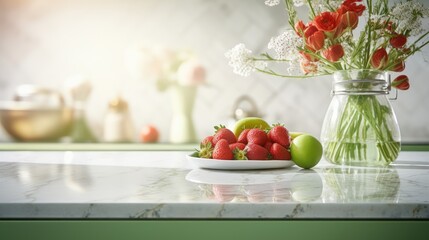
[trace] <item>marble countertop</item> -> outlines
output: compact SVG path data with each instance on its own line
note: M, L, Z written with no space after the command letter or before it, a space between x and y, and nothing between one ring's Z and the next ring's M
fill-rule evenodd
M168 219L291 219L299 218L324 219L338 218L350 219L429 219L429 152L402 152L396 162L387 168L341 167L329 164L323 160L312 170L303 170L296 166L281 169L236 171L228 171L199 169L186 159L187 151L0 151L0 219L45 219L132 219L136 218L151 219L155 218Z

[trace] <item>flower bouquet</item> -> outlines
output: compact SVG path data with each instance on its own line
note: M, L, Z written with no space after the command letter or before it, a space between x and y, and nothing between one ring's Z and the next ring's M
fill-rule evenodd
M151 49L145 48L133 52L130 57L137 70L143 73L143 77L155 80L158 91L166 91L167 89L171 92L172 112L169 141L173 143L188 143L196 141L196 135L193 122L192 115L194 105L198 86L205 84L206 80L206 72L205 68L197 58L191 51L184 49L176 50L162 47L156 47Z
M399 73L405 70L405 60L419 51L429 43L428 37L429 31L423 29L422 19L429 16L429 9L414 1L401 2L390 5L387 0L346 0L342 1L330 0L323 1L285 0L284 5L288 15L289 29L268 41L268 52L255 55L241 43L225 53L234 72L247 77L251 72L256 71L280 77L303 78L334 74L333 90L334 98L324 122L321 139L324 145L325 158L336 164L359 165L387 165L396 159L400 149L400 136L395 116L386 97L392 87L404 91L410 87L408 76L398 74L392 82L388 72ZM308 23L298 19L298 9L306 6L309 14ZM266 0L265 4L271 6L280 5L280 0ZM273 69L280 64L281 71ZM337 101L335 95L340 95Z

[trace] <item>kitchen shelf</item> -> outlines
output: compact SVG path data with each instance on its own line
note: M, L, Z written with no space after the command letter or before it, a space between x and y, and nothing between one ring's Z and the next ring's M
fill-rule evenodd
M88 143L0 143L0 151L192 151L199 147L197 143L181 144L155 143Z
M200 147L198 143L179 144L163 143L0 143L0 151L192 151ZM402 151L429 151L429 144L413 143L407 143L402 145Z

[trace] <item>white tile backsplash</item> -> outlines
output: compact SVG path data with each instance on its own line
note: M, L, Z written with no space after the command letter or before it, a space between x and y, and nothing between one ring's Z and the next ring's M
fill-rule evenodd
M87 105L87 116L91 126L99 136L104 114L107 108L107 102L119 92L129 103L134 123L138 131L144 124L155 123L161 131L161 141L168 141L171 108L169 92L158 92L153 82L135 78L128 72L123 60L125 48L137 45L162 45L181 48L191 47L201 58L208 71L208 85L199 88L193 116L199 138L212 133L213 125L226 124L231 117L235 101L242 95L248 95L253 98L266 119L272 122L284 122L290 130L310 132L318 137L326 108L330 102L330 77L302 80L277 78L260 74L254 74L247 78L234 75L223 54L240 41L256 52L266 50L267 41L287 25L287 17L282 7L271 8L264 5L264 0L229 1L225 0L185 0L181 1L167 0L90 0L60 1L38 0L0 0L0 101L12 98L15 87L25 83L33 83L61 90L65 79L72 74L81 73L89 75L94 88ZM397 115L404 141L429 142L429 100L427 96L429 88L428 78L429 74L428 62L422 59L429 59L429 49L408 60L405 73L411 78L411 90L399 93L399 99L392 103ZM0 132L2 140L7 139L5 133Z

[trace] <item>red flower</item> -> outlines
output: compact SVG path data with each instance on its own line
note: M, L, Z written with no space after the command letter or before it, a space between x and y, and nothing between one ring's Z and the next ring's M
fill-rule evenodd
M388 55L385 49L386 48L378 48L373 54L370 62L373 68L378 69L383 69L386 67L388 60Z
M302 37L303 34L306 28L307 28L304 23L301 20L296 23L294 29L295 27L295 33L296 31L297 35Z
M394 87L400 90L405 90L409 89L410 85L409 84L409 80L407 76L405 75L400 75L394 79L392 83L392 87Z
M315 17L313 22L317 29L321 31L324 31L327 36L331 38L338 34L336 34L336 32L341 22L340 21L339 14L335 12L322 12L321 14Z
M332 62L335 62L339 60L342 56L343 58L344 52L343 48L340 44L336 44L329 47L329 48L323 51L322 50L322 54L328 61Z
M364 5L358 5L357 2L361 2L363 0L345 0L340 6L338 10L336 11L340 14L344 14L349 11L355 12L358 16L361 16L366 8Z
M352 11L349 11L341 15L341 23L344 28L349 28L354 29L357 27L358 23L358 17L357 13L356 13Z
M402 72L405 68L405 62L403 61L401 61L399 62L392 67L391 70L395 72Z
M304 33L306 43L310 48L315 50L316 51L320 50L324 45L325 36L323 31L317 30L317 28L313 26L309 26Z
M406 44L407 40L406 36L401 34L398 34L393 37L391 38L390 39L389 41L393 48L401 48Z

